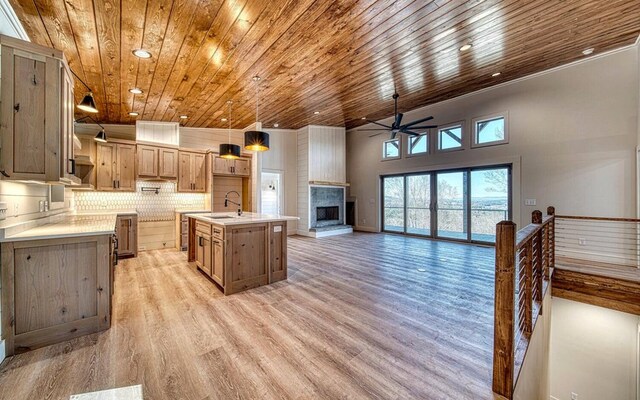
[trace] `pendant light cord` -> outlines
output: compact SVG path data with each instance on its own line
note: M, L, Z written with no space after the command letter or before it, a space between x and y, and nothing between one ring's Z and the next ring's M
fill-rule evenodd
M228 143L231 144L231 139L230 132L231 134L231 129L232 121L231 123L232 107L232 103L234 103L230 100L227 102L229 106L229 114L228 123L229 121L228 130Z

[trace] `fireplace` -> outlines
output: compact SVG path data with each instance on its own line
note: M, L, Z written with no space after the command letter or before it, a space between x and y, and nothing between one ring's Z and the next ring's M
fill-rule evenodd
M316 229L344 225L344 211L345 191L343 187L319 186L310 186L309 228Z
M330 206L328 207L316 207L316 221L339 221L339 206Z

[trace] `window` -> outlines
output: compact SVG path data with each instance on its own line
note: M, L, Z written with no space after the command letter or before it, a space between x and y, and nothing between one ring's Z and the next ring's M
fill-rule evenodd
M384 177L382 182L383 204L383 229L387 231L398 232L404 232L405 218L404 204L405 202L405 197L404 176L399 176L397 177Z
M392 140L388 140L383 143L383 159L396 159L400 158L400 139L394 139Z
M414 155L428 153L429 146L428 141L428 134L423 134L419 136L408 136L408 147L407 151L408 155Z
M438 151L444 151L462 149L463 129L462 124L455 124L438 129Z
M473 147L478 147L508 143L506 117L505 115L495 115L487 117L474 119L473 122L474 131L473 140Z

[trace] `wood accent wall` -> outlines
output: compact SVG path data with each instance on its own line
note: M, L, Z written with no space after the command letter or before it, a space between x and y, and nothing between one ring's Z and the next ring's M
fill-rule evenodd
M640 315L640 282L629 281L616 278L612 278L557 268L554 273L552 284L552 296L612 309L633 314Z
M242 195L243 193L243 177L214 176L213 181L212 212L233 212L237 210L237 206L231 204L225 209L224 204L225 194L233 189ZM232 195L231 200L238 202L239 199L234 195ZM242 208L246 210L244 203Z

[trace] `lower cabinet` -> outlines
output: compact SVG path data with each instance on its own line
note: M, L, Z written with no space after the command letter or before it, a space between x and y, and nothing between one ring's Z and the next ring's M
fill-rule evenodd
M120 258L137 257L138 247L137 233L138 219L136 215L118 215L117 220L116 232L118 243L118 257Z
M2 329L7 356L67 340L76 337L104 330L110 327L111 317L110 313L112 284L111 235L18 241L2 243Z

